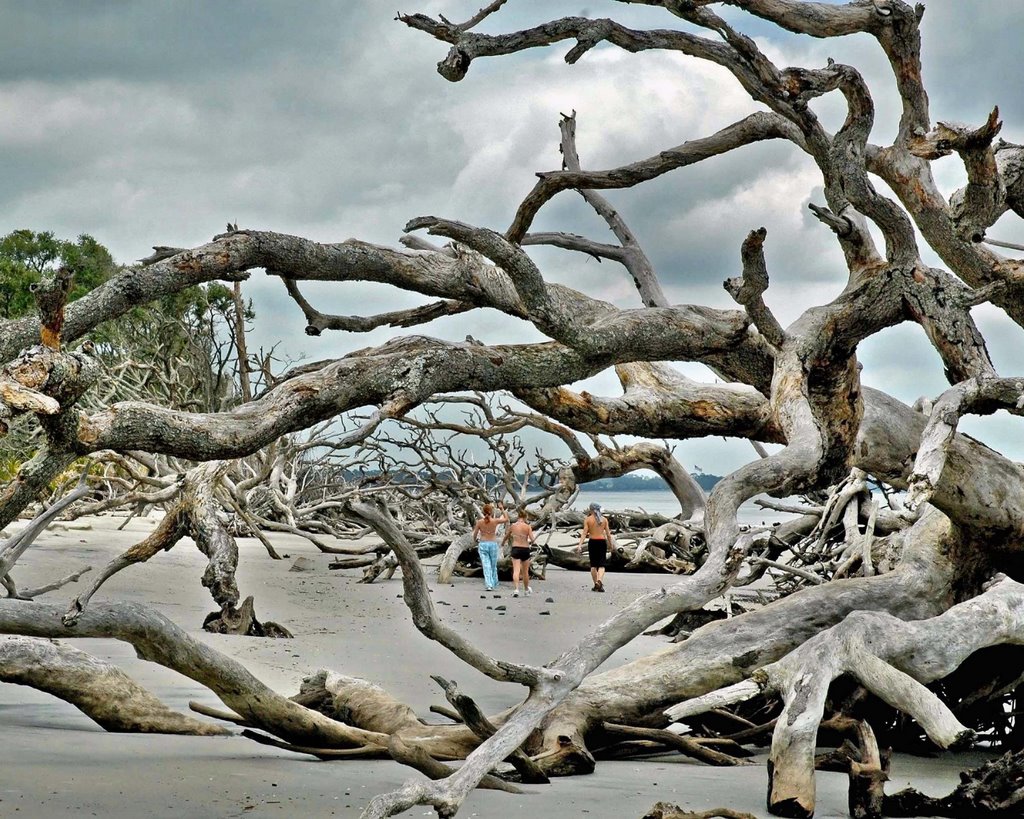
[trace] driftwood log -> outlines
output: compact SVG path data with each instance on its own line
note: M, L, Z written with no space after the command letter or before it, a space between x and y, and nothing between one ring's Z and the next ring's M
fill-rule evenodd
M612 549L609 553L606 569L610 572L662 572L672 574L691 574L696 568L695 563L673 556L658 556L653 548L631 548L620 546ZM575 548L546 547L544 553L551 565L574 571L589 571L590 567L589 556L584 552L576 552ZM656 550L664 555L661 549Z

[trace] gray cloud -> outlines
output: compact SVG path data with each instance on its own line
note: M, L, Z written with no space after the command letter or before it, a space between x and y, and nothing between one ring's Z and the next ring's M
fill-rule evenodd
M60 83L79 79L131 77L140 82L176 82L189 84L214 72L224 80L255 69L270 67L281 61L319 62L327 52L338 56L360 43L369 21L355 2L269 3L247 0L241 2L196 4L136 3L123 0L78 0L72 4L55 0L38 0L32 3L4 4L0 29L0 74L9 80L30 79Z
M0 232L22 227L94 235L124 261L146 255L150 244L198 245L231 221L328 240L356 237L393 244L407 219L429 212L503 229L540 170L557 168L558 113L578 110L578 143L585 168L614 167L714 131L758 108L722 69L672 54L629 54L598 46L574 67L562 63L569 44L475 63L466 80L452 86L433 71L447 47L394 21L392 7L369 0L176 4L45 0L0 7ZM808 201L821 202L820 177L793 145L759 144L671 175L635 190L608 192L649 252L673 300L732 307L720 283L738 270L740 242L750 229L765 225L772 285L765 298L785 322L836 294L845 281L842 259L829 233L807 214ZM1024 10L1016 4L986 4L984 12L954 0L930 0L924 23L924 71L936 119L979 121L999 102L1011 141L1022 120L1018 34ZM876 93L876 141L890 139L900 114L890 70L878 46L867 36L821 41L785 33L738 11L725 12L781 65L823 65L828 57L858 65ZM918 329L906 326L868 341L861 352L867 382L907 399L943 389L941 366ZM282 355L320 358L385 340L393 331L381 328L368 336L306 338L301 315L284 298L281 283L256 277L246 286L259 314L275 320L257 324L256 341L268 346L286 333ZM679 27L681 22L661 10L619 3L512 3L484 24L484 31L508 30L587 8L592 16L613 16L636 26ZM625 306L638 301L623 270L554 250L530 249L548 276ZM345 313L390 310L421 302L417 297L380 286L317 286L308 289L322 311ZM498 342L540 338L533 328L489 310L412 331ZM575 194L566 191L542 212L536 226L606 237L606 229ZM1012 373L1019 330L994 311L981 311L998 363ZM406 9L465 19L480 2L422 0ZM962 183L963 173L955 159L936 163L936 178L947 191ZM839 99L827 98L815 107L828 127L838 127L844 112ZM687 442L679 451L706 465L717 442ZM722 449L727 467L750 457L748 444ZM607 373L587 383L596 391L616 391L615 377ZM999 235L1013 240L1019 222L1007 216ZM1006 435L996 422L985 434Z

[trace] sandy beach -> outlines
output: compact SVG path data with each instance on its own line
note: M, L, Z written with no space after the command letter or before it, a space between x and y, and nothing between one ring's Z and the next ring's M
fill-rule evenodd
M0 683L0 817L77 817L356 817L370 798L420 774L389 761L325 762L262 746L240 737L210 738L107 734L69 704L22 686ZM241 540L238 579L242 595L255 594L257 616L286 625L296 636L290 641L205 634L198 628L213 602L199 582L206 560L187 540L144 565L129 568L108 582L97 597L150 603L207 643L238 659L266 683L288 695L295 693L302 677L323 667L375 681L410 704L420 716L443 723L427 709L445 701L429 674L451 677L488 712L514 705L522 696L517 688L491 681L415 631L403 602L400 577L361 586L361 571L328 571L329 557L297 537L272 535L276 548L290 558L273 562L256 540ZM477 790L458 814L467 817L531 816L618 819L641 816L659 799L697 810L722 805L764 817L765 764L726 769L708 767L668 754L649 761L601 762L595 775L554 780L550 786L530 786L522 797ZM671 579L660 575L608 575L606 595L592 594L588 575L551 568L531 598L512 598L510 585L486 595L479 580L457 579L452 586L431 586L443 617L495 656L535 663L546 662L601 623L618 606ZM55 527L43 535L15 567L14 576L22 586L46 582L88 564L97 569L153 529L152 521L134 520L121 532L122 518L87 519L88 529ZM130 645L110 640L74 639L76 646L118 665L172 707L187 711L189 699L220 707L214 694L172 671L136 658ZM935 759L895 758L889 792L910 784L936 796L954 788L960 769L980 764L984 755L973 753ZM845 776L820 773L817 817L847 817ZM618 664L664 647L664 638L639 637L608 662ZM81 582L40 598L61 605L76 594ZM310 557L316 568L309 572L290 572L295 557ZM408 816L434 816L432 809L416 808Z

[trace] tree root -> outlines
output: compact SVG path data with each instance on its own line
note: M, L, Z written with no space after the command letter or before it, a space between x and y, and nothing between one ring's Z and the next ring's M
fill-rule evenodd
M994 819L1010 819L1024 815L1024 750L1008 753L977 768L961 774L961 783L951 794L941 798L929 797L912 788L884 797L882 815L894 817L933 816L956 817L990 817Z
M272 621L259 621L255 615L253 597L249 595L238 608L228 607L220 611L208 614L203 623L203 629L209 632L245 636L277 638L292 638L293 634L288 629Z
M978 596L926 621L905 622L878 612L855 612L838 625L812 638L787 656L753 674L759 688L780 693L786 705L774 731L769 768L769 810L778 815L810 817L814 809L814 746L830 683L841 674L849 674L890 705L914 717L932 741L944 749L970 742L974 736L924 684L944 677L960 665L971 653L990 645L1021 642L1024 631L1024 612L1020 607L1024 586L1004 577ZM749 683L733 686L736 701L750 697L755 693ZM875 772L859 771L869 777L879 775L878 762L861 761ZM718 706L721 696L707 698Z

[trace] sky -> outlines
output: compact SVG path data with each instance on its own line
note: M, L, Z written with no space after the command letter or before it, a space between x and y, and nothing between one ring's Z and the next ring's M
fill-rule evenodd
M248 0L166 3L119 0L0 0L0 235L15 229L51 230L65 238L91 233L123 263L146 256L152 245L199 246L231 222L330 242L354 238L394 245L408 219L428 213L503 230L540 170L558 169L559 112L577 111L577 143L584 168L612 168L711 133L758 109L725 70L671 53L628 54L606 45L595 48L573 67L562 61L569 44L474 62L466 79L452 85L434 71L448 47L394 20L394 3L365 0ZM739 245L749 230L764 225L771 285L765 300L784 324L837 294L846 280L842 260L831 234L808 213L807 202L823 203L820 178L812 164L789 143L760 144L677 172L631 191L607 193L654 261L670 301L735 308L720 283L739 272ZM1019 48L1024 2L931 0L923 17L924 73L934 119L982 123L994 104L1001 108L1004 138L1020 143L1024 126L1023 54ZM780 65L822 66L828 57L857 66L873 89L878 114L872 142L891 142L899 109L890 72L877 43L865 35L822 41L786 33L735 10L722 12ZM325 358L387 340L396 330L305 337L303 318L278 281L258 273L244 287L257 313L252 343L272 347L288 360ZM859 350L864 382L909 402L945 388L940 361L917 326L903 325L870 338ZM509 31L563 15L608 16L640 28L682 27L667 11L603 0L512 0L479 30ZM622 306L640 303L623 269L552 249L530 249L546 276ZM324 313L371 313L413 306L426 300L384 285L305 284L306 296ZM491 344L541 340L532 325L484 309L408 331L456 340L470 334ZM722 474L754 456L748 442L714 439L679 443L675 451L685 465ZM605 240L606 228L574 192L564 192L543 209L534 229L572 231ZM1021 332L996 309L984 305L974 311L1001 374L1018 373ZM1018 419L999 415L965 422L963 428L1020 461L1024 458ZM467 20L484 0L401 0L400 10ZM966 178L955 157L934 163L942 190L953 192ZM1024 229L1011 213L989 232L994 238L1024 242ZM838 127L844 112L837 99L825 99L815 107L828 128ZM607 372L581 385L597 394L617 394L615 376ZM698 364L682 366L692 377L714 378Z

